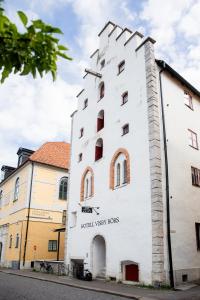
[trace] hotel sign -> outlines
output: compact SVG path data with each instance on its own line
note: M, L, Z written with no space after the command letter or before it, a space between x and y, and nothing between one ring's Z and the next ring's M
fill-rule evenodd
M111 217L113 218L104 219L95 221L82 224L81 225L81 229L91 228L93 227L97 227L101 226L106 225L116 224L120 222L120 221L119 217Z

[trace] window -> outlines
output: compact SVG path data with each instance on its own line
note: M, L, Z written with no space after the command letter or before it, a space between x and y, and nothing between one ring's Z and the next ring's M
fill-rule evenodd
M197 149L198 149L198 147L197 134L191 130L189 129L188 128L189 138L189 145L194 148Z
M80 134L79 138L82 138L84 134L84 128L81 128L80 130Z
M101 82L99 86L99 100L103 98L105 93L105 87L104 82Z
M184 101L185 105L192 109L193 111L193 105L192 96L186 91L184 91Z
M126 92L122 94L122 105L124 105L127 101L128 103L128 92Z
M97 132L104 128L104 110L101 110L98 115L97 120Z
M15 248L18 248L19 246L19 234L17 234L16 237Z
M116 186L120 186L120 172L121 174L120 169L120 163L117 163L117 175L116 173L117 178L116 182Z
M98 159L102 158L103 154L103 141L101 138L97 140L95 148L95 161L100 160Z
M102 69L105 65L105 59L104 59L100 62L101 68Z
M118 66L118 74L119 74L124 71L125 67L125 61L124 61L120 62L120 64Z
M63 200L67 200L68 184L68 179L67 177L63 177L62 179L61 177L59 188L59 199Z
M12 248L12 235L10 235L9 244L9 248Z
M49 252L53 252L57 251L57 240L49 240L48 245L48 250Z
M191 168L192 181L192 185L200 187L200 170L196 168L192 167Z
M88 99L85 99L84 102L83 109L85 109L88 105Z
M128 133L129 131L129 124L127 124L123 126L122 129L122 135L124 135Z
M71 227L75 227L77 223L77 212L75 211L71 213Z
M125 159L123 162L123 182L124 184L127 183L127 162Z
M200 251L200 223L195 223L196 235L197 250Z
M15 182L14 198L14 201L17 201L19 197L19 177L18 177Z
M66 210L63 210L62 217L62 224L65 225L66 225Z
M78 162L81 162L82 160L82 154L81 152L78 156Z
M91 167L87 167L82 176L81 181L80 199L82 201L83 201L88 198L92 197L94 193L94 175L93 171Z

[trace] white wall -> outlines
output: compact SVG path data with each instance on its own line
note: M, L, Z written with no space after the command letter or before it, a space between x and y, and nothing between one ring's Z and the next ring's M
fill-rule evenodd
M100 37L100 45L99 56L106 61L105 67L101 70L97 61L97 56L92 57L92 70L102 73L102 79L105 83L105 97L98 102L98 87L101 80L91 75L85 76L85 91L79 96L78 111L73 118L73 127L71 163L69 206L69 219L66 263L69 263L71 258L83 258L92 271L91 252L92 239L99 234L105 238L106 246L106 275L122 278L120 262L124 260L131 260L139 263L140 275L140 281L151 283L152 258L151 203L149 161L148 126L146 95L146 81L145 72L144 49L142 48L137 53L134 51L137 45L138 37L134 38L124 47L125 39L123 34L117 41L115 32L108 38L108 30L105 30ZM126 148L130 155L130 173L131 183L113 191L109 189L109 173L111 160L117 148ZM87 166L93 167L94 175L94 197L84 203L84 205L99 207L99 215L81 213L80 200L80 186L82 174ZM103 158L95 163L95 141L100 137L104 140L104 151ZM100 132L96 133L96 121L98 113L102 109L104 109L105 126ZM70 214L77 210L77 225L73 229L70 225ZM107 220L114 217L120 220L116 223L97 226L99 220ZM129 94L129 101L121 107L121 96L126 90ZM125 71L118 75L118 65L124 58L126 62ZM122 136L121 128L125 123L129 123L129 134ZM88 98L89 103L87 108L83 110L83 101ZM84 127L84 137L79 139L80 127ZM81 224L92 223L94 227L81 228ZM83 161L78 164L78 155L83 152Z

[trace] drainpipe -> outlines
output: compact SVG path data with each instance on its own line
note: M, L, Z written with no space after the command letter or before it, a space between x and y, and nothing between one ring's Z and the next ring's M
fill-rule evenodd
M29 226L30 214L30 210L31 200L32 192L33 176L34 167L34 163L32 162L31 178L30 186L29 197L28 211L27 222L25 237L24 251L23 258L23 267L25 264L26 250L27 246L28 230Z
M160 69L159 75L160 89L161 111L162 109L162 123L163 137L164 147L165 167L165 174L166 194L166 199L167 227L167 237L168 249L169 269L170 286L174 289L174 274L173 269L172 250L171 243L170 224L170 205L169 186L169 177L168 158L167 143L166 132L165 117L163 99L162 83L162 79L161 74L165 68L165 63L163 63L163 67L161 71Z

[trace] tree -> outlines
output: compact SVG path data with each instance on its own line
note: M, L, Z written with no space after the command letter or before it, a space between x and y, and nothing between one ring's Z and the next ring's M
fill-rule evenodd
M22 33L19 32L17 26L9 20L9 19L5 14L4 10L1 5L2 0L0 0L0 82L3 83L6 78L13 72L22 75L32 74L33 78L35 78L38 72L42 78L44 73L51 72L54 81L56 79L57 71L57 61L59 56L70 61L72 59L65 52L69 49L64 46L59 44L59 39L54 34L63 34L60 29L44 23L42 20L33 20L28 27L28 19L24 12L18 10L18 15L24 27L25 31Z

